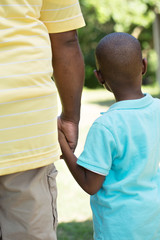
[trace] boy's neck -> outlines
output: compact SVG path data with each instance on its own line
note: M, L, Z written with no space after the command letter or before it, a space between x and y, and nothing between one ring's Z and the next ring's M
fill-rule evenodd
M139 99L144 97L144 95L141 90L141 89L134 91L136 90L131 89L126 91L125 90L120 92L114 93L114 94L116 101L116 102L126 100L130 100Z

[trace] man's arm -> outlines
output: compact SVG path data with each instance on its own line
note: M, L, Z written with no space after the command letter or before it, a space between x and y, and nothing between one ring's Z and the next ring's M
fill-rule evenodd
M65 161L68 167L74 178L84 191L91 195L95 194L102 186L103 183L105 179L105 176L92 172L82 167L77 164L77 159L69 147L65 138L64 134L59 130L59 141L60 143L63 156L63 158Z
M50 34L50 38L51 42L53 59L52 59L54 71L54 77L55 81L60 97L62 105L62 113L58 121L58 126L65 135L70 146L73 152L77 144L78 132L78 125L80 118L80 114L81 96L84 80L84 63L78 40L76 29L75 30L62 33L54 33Z

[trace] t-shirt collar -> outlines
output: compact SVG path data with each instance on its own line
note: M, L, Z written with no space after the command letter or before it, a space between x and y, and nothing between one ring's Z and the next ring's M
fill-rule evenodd
M146 106L151 104L153 101L153 99L151 95L147 93L146 93L143 95L145 96L139 99L127 100L125 100L117 102L112 105L111 106L108 111L112 110L127 109L135 109L142 108L146 107Z

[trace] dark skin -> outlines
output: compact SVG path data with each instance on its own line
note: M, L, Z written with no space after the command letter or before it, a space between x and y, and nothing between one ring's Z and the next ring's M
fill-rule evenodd
M73 153L70 148L64 135L60 130L59 132L59 140L61 147L63 155L63 157L70 171L77 182L81 187L84 191L91 195L93 195L101 188L103 183L105 179L105 176L100 175L90 171L82 167L77 164L77 158Z
M106 89L114 94L116 101L116 102L124 100L137 99L144 97L144 96L141 90L141 84L136 84L138 85L133 88L129 87L130 88L122 88L121 90L119 85L112 82L108 79L104 80L103 78L100 70L94 70L94 73L99 83L105 87ZM142 59L142 67L141 76L145 74L147 70L147 61L144 57L144 59ZM139 78L142 79L142 78L143 77Z
M113 93L115 97L116 101L120 101L125 100L142 98L144 96L141 90L142 80L142 75L146 74L147 66L147 60L142 58L141 49L139 41L132 36L128 34L124 33L113 33L106 36L101 40L96 49L96 61L97 69L95 72L96 77L100 84L104 85L105 88Z
M96 60L97 70L94 71L95 75L99 82L103 86L114 94L116 101L128 100L133 99L139 99L145 96L141 93L142 75L145 74L147 67L147 63L146 59L142 59L141 54L141 50L138 41L129 35L121 33L122 34L114 34L106 38L102 39L98 46L96 50ZM82 167L77 164L77 159L71 150L63 133L59 130L59 141L61 146L63 157L67 165L73 176L78 183L82 188L86 192L91 195L95 194L102 186L105 179L105 176L92 172ZM120 47L116 49L117 42ZM121 51L114 53L117 49Z
M80 118L81 95L84 82L84 63L83 58L79 44L76 30L72 30L67 32L50 34L50 37L52 49L52 57L53 55L52 61L54 72L54 77L56 85L58 90L62 105L62 112L58 120L58 127L61 132L63 132L72 151L74 152L77 144L78 134L78 126Z

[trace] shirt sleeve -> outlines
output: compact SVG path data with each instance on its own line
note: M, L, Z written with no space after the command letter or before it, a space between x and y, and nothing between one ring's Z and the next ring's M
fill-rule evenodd
M85 26L85 24L78 0L43 0L43 4L41 10L40 20L45 24L47 28L49 33L55 33L68 31L80 28L84 26Z
M95 123L91 127L87 136L83 152L82 152L77 161L77 164L89 170L97 173L101 175L108 175L110 168L111 170L112 161L114 157L116 150L116 144L112 134L109 130L102 125L100 124Z

